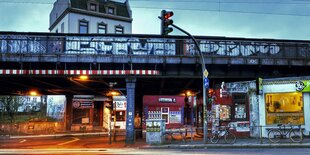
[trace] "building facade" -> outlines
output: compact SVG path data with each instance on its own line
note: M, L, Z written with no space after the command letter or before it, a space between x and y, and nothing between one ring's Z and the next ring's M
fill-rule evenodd
M131 11L128 0L123 3L114 1L106 0L57 0L54 4L54 6L50 14L50 26L49 28L50 32L59 33L72 33L89 34L93 33L106 34L131 34L132 30L132 16Z
M310 127L309 121L310 119L310 100L309 95L310 89L310 77L289 77L291 78L268 79L264 79L262 85L263 90L262 94L258 96L259 100L259 115L260 125L263 126L262 133L263 137L267 137L268 132L268 128L273 127L278 125L276 124L283 124L300 125L303 130L303 134L309 135Z

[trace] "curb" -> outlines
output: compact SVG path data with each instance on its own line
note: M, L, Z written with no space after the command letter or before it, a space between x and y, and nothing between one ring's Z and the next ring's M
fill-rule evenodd
M222 148L227 149L240 148L278 148L310 148L310 144L308 143L304 144L230 144L232 145L226 144L222 144L224 145L218 144L205 144L187 145L169 145L151 146L141 147L138 149L215 149Z

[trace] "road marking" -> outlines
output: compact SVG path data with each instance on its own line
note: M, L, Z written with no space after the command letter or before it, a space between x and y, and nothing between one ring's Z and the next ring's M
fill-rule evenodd
M27 141L28 140L24 139L19 142L19 143L23 143Z
M81 139L74 137L72 138L74 139L66 142L60 143L57 145L64 145L75 142Z

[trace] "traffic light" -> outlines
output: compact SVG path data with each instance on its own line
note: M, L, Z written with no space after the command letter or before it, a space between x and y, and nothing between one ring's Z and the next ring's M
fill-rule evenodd
M172 24L173 24L173 20L172 19L168 19L173 16L173 12L171 11L162 10L161 13L161 35L165 36L169 34L168 33L172 32L173 30L174 29L168 26Z

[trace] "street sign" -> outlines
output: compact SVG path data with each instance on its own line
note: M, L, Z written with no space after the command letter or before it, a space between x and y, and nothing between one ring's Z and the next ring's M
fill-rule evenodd
M209 88L209 80L206 76L203 80L204 80L204 86L205 88Z
M204 77L207 78L209 73L206 68L203 73Z

